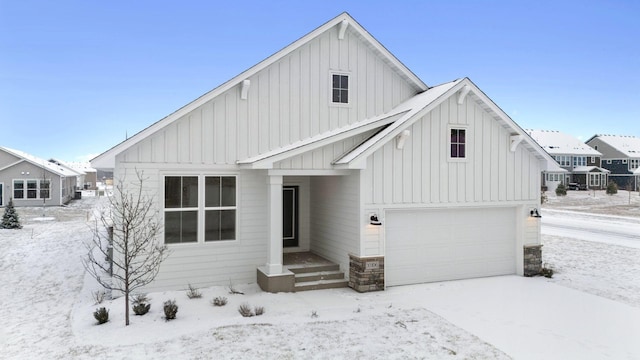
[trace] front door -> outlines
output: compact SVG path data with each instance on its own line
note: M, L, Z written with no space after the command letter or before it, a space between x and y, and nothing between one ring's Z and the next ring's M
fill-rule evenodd
M283 247L297 247L299 242L298 235L298 186L283 186Z

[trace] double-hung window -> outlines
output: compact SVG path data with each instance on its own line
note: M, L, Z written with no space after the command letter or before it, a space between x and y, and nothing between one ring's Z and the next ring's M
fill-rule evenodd
M450 159L465 159L467 156L466 152L467 148L467 130L464 128L450 128L450 137L449 141L450 145Z
M339 104L348 104L349 82L349 76L344 74L332 74L332 102Z
M219 176L195 175L193 176L168 176L164 177L165 189L165 203L164 207L165 219L165 244L209 242L236 239L236 176Z
M21 199L25 198L25 184L24 180L14 180L13 183L13 198L16 199Z
M198 239L198 176L166 176L165 181L165 243L169 244L178 243L196 243Z
M236 199L236 178L232 176L205 176L205 241L231 240L235 239Z
M49 199L50 197L50 180L39 180L39 185L40 183L39 190L39 195L41 199Z

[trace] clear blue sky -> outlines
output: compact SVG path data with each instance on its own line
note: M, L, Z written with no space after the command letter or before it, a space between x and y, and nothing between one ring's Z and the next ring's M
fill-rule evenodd
M99 154L250 67L346 10L429 86L468 76L522 127L563 131L585 140L597 133L640 136L640 0L587 1L482 1L478 0L400 1L224 1L60 1L0 0L0 145L22 150L43 158L53 157L68 161L85 160Z

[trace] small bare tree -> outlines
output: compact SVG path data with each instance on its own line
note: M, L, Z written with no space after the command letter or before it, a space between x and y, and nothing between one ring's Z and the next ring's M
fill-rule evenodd
M93 234L92 241L87 243L88 255L83 261L83 265L90 275L96 279L101 286L108 290L119 291L124 294L125 307L125 324L129 326L129 297L132 292L152 282L158 274L160 265L169 254L166 246L158 244L156 239L160 232L161 227L158 219L157 209L154 205L153 198L146 194L143 186L145 179L142 172L136 171L137 180L132 182L130 188L125 187L123 181L119 181L115 188L112 196L108 197L108 208L100 210L95 219L92 228Z

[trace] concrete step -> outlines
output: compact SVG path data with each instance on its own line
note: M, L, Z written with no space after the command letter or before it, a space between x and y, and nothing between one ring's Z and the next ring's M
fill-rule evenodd
M325 289L338 288L343 288L348 286L348 281L343 279L336 279L332 280L322 280L306 282L298 283L295 284L294 289L295 292L304 291Z
M335 264L328 263L324 264L302 265L287 265L286 268L295 274L307 273L322 272L339 271L339 265Z
M295 274L295 282L298 283L311 282L323 280L344 280L344 273L335 269L334 271L307 272Z

